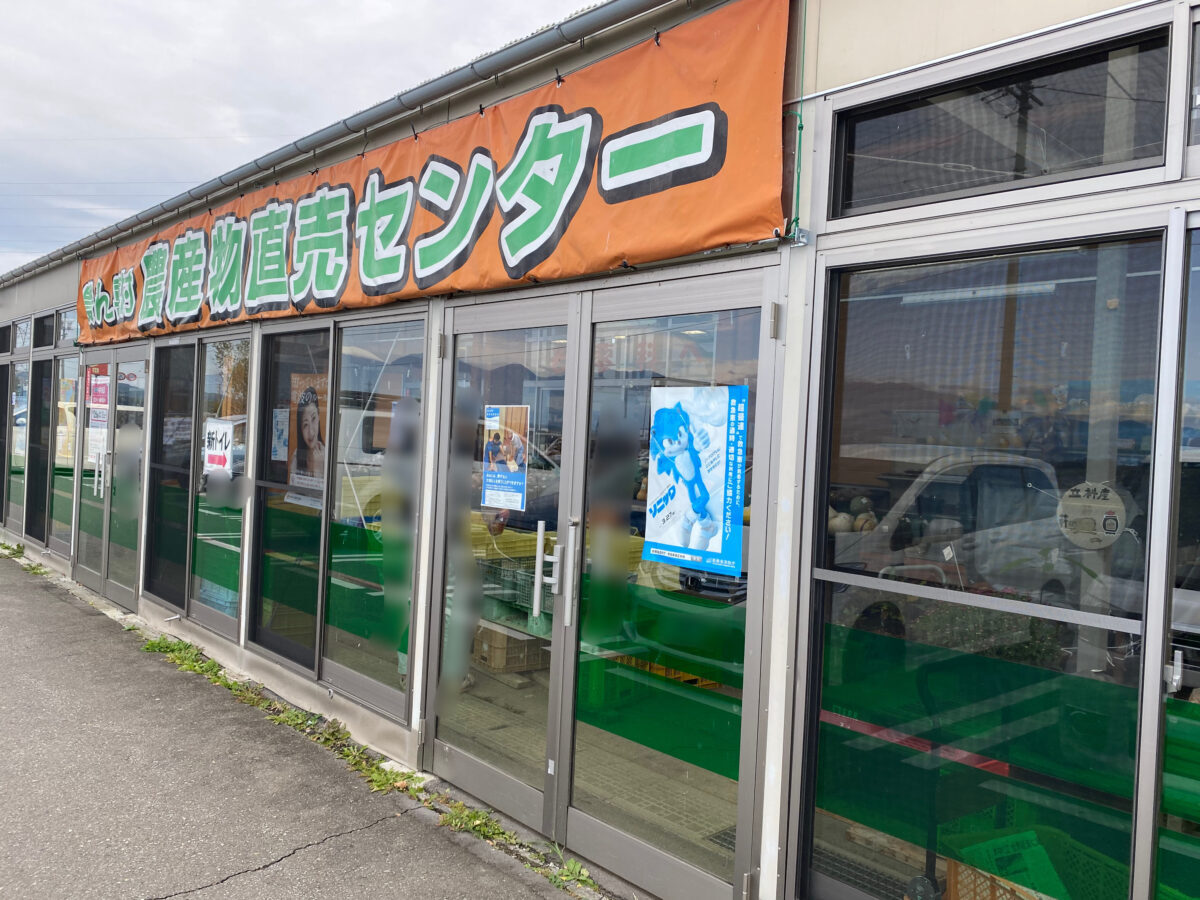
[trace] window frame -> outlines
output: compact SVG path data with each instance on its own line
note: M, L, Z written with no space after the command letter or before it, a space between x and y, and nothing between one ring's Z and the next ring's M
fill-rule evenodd
M794 475L798 486L792 546L797 560L788 582L795 609L793 644L799 657L789 692L793 745L799 749L793 756L786 816L789 847L782 870L785 896L794 897L809 876L805 862L812 839L809 817L814 797L816 724L811 713L820 687L819 657L801 649L819 646L823 595L828 575L835 574L835 583L849 583L867 577L819 571L821 535L803 524L825 519L814 512L823 510L835 356L832 288L835 272L1016 252L1053 246L1126 239L1149 233L1161 234L1164 247L1160 323L1177 319L1182 281L1183 209L1159 204L1112 210L1085 201L1067 217L1030 222L1027 210L1018 230L1005 220L934 237L928 225L881 235L877 241L860 240L827 249L817 246L806 278L814 295L805 338L811 342L801 390L808 397L795 412L803 423L803 444L798 450ZM1147 826L1157 814L1157 768L1161 745L1150 738L1161 722L1158 679L1144 676L1159 669L1165 640L1166 603L1161 598L1166 588L1168 543L1174 539L1168 526L1173 502L1168 495L1173 469L1164 475L1163 456L1174 452L1169 442L1156 441L1152 450L1146 600L1140 632L1143 636L1143 677L1139 689L1142 713L1137 725L1140 744L1136 761L1135 802L1131 825L1135 837L1131 861L1135 879L1153 878L1153 850L1145 845L1157 840L1157 829ZM1166 422L1162 417L1176 401L1175 392L1162 383L1155 398L1155 435ZM835 894L848 889L812 872L812 887ZM972 604L1028 614L1026 609L1009 609L1006 601L971 596ZM1160 378L1174 362L1165 345L1155 366ZM1187 221L1200 227L1199 199L1185 205L1192 211ZM915 595L938 590L903 584L904 592ZM880 579L870 576L870 587L879 587Z
M1091 21L1013 41L860 85L830 91L817 96L814 137L819 163L813 174L811 221L815 233L831 235L905 222L920 222L950 215L985 213L990 210L1178 181L1183 175L1189 110L1192 11L1188 6L1157 5L1111 14ZM1090 47L1130 38L1169 25L1167 111L1163 163L1107 173L1088 169L1078 175L1033 183L1011 182L991 189L877 210L835 216L838 175L841 164L840 116L855 110L887 105L915 95L994 75L1007 69L1040 63L1048 58L1085 51Z

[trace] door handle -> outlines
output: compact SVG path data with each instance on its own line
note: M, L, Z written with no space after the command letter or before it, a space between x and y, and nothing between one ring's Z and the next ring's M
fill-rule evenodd
M534 618L540 617L542 610L542 592L544 581L544 569L545 555L544 551L545 541L545 520L539 520L537 529L532 606L532 614Z
M559 596L565 596L567 601L564 605L563 623L565 628L569 629L573 622L573 612L574 598L565 594L563 587L574 580L571 574L574 566L577 533L579 524L579 518L572 517L569 522L566 552L567 573L560 584Z
M1182 687L1183 673L1182 650L1176 649L1173 656L1173 662L1165 667L1164 678L1168 685L1168 689L1170 693L1175 693Z

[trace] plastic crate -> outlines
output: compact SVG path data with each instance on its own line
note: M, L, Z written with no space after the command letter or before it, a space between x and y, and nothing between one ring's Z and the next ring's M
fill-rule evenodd
M1041 900L1046 896L970 866L953 860L947 860L945 900Z
M527 611L532 610L534 583L533 560L518 559L478 560L483 595L485 598ZM542 594L542 611L551 611L552 607L551 593L548 586L543 585Z
M1106 856L1058 829L1049 826L1035 825L1024 828L1018 827L983 833L946 836L943 841L947 848L963 859L973 857L973 847L982 851L979 857L995 857L998 843L1006 840L1013 841L1014 854L1023 853L1019 845L1030 845L1025 836L1032 834L1038 849L1042 850L1071 900L1108 900L1127 897L1130 873L1128 865ZM1159 885L1156 900L1190 900L1186 894L1164 885ZM1032 870L1038 867L1040 855L1038 859L1029 859L1027 868ZM960 864L957 868L971 868Z

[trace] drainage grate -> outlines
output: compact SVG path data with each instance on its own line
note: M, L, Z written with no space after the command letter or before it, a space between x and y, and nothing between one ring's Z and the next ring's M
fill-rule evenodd
M882 900L905 900L906 890L906 882L853 859L820 846L814 846L812 860L813 869L841 881Z
M736 824L721 830L707 837L706 840L718 846L731 852L735 852L736 848Z

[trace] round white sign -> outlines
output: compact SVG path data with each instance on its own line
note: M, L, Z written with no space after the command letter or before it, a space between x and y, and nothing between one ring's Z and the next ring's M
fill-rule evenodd
M1103 483L1083 482L1064 491L1058 503L1057 516L1059 526L1066 538L1079 547L1091 550L1098 550L1106 548L1114 543L1124 530L1126 522L1126 511L1124 502L1111 486Z

